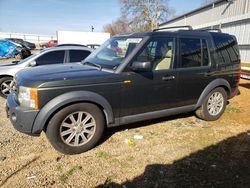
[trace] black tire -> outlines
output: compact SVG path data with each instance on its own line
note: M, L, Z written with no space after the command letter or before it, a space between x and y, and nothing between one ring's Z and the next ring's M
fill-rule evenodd
M10 92L4 93L3 91L5 87L3 84L4 83L10 81L14 80L13 79L13 77L7 76L0 79L0 96L4 98L7 98L7 96L9 93Z
M88 103L78 103L66 107L61 110L55 114L49 122L47 127L45 131L48 139L54 148L60 152L66 154L71 154L69 155L82 153L94 147L98 142L101 138L103 134L105 126L105 122L104 117L102 112L96 105ZM77 146L74 146L70 145L71 143L67 144L66 141L67 139L60 135L63 133L62 128L62 123L73 114L74 116L74 113L79 113L79 112L83 112L91 115L93 119L91 119L95 124L95 130L93 134L89 138L85 137L85 138L90 139L85 143L80 143L84 145ZM78 139L82 138L81 142L84 142L83 137L78 137ZM70 132L74 129L72 128L66 128L67 130L71 129ZM75 133L76 131L75 129L74 131L75 134L80 134L83 132ZM76 137L75 136L74 139L74 143L76 139ZM76 118L79 118L77 114ZM85 120L83 119L82 123ZM69 138L70 136L66 137ZM83 125L80 126L83 127ZM87 117L86 115L85 118ZM71 124L73 123L72 121ZM68 133L71 134L73 133Z
M213 89L209 94L208 94L203 103L196 111L196 115L201 119L208 121L214 121L220 118L221 116L224 112L226 107L227 101L227 94L224 88L220 87ZM208 107L208 101L213 94L215 94L216 93L220 93L223 98L223 104L221 109L219 111L218 109L218 114L213 115L209 112Z

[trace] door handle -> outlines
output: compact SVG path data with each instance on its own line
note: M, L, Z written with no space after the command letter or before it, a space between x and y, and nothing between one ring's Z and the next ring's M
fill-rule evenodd
M175 78L175 76L166 76L162 77L163 82L164 81L168 81L176 79Z

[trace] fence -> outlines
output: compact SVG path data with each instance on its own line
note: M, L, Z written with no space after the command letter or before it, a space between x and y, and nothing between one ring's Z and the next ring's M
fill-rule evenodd
M15 33L0 32L0 39L9 38L18 38L22 39L26 41L32 42L36 44L38 44L52 40L57 40L57 36L53 35L41 35L31 34Z

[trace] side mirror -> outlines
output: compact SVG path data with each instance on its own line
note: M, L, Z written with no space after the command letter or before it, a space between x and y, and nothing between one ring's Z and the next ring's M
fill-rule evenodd
M37 65L36 62L37 61L31 61L29 64L29 66L33 67Z
M152 69L152 67L151 62L133 62L131 68L133 71L145 71L143 72L151 71Z

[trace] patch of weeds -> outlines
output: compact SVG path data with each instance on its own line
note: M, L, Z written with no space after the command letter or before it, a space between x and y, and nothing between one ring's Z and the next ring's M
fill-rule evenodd
M63 166L59 165L56 167L57 171L62 171L62 167Z
M227 106L225 111L228 113L241 113L241 112L240 108L232 106Z
M104 185L106 185L112 182L116 177L116 175L111 174L113 175L108 175L106 178Z
M111 155L107 152L105 151L100 151L95 155L99 158L103 158L101 157L106 158Z
M77 170L79 170L83 168L80 166L73 166L72 168L63 174L58 177L59 181L63 182L61 183L66 183L66 182L69 178L72 174L73 176L73 173Z
M133 156L129 156L125 159L127 159L127 161L131 161L135 160L135 157Z

